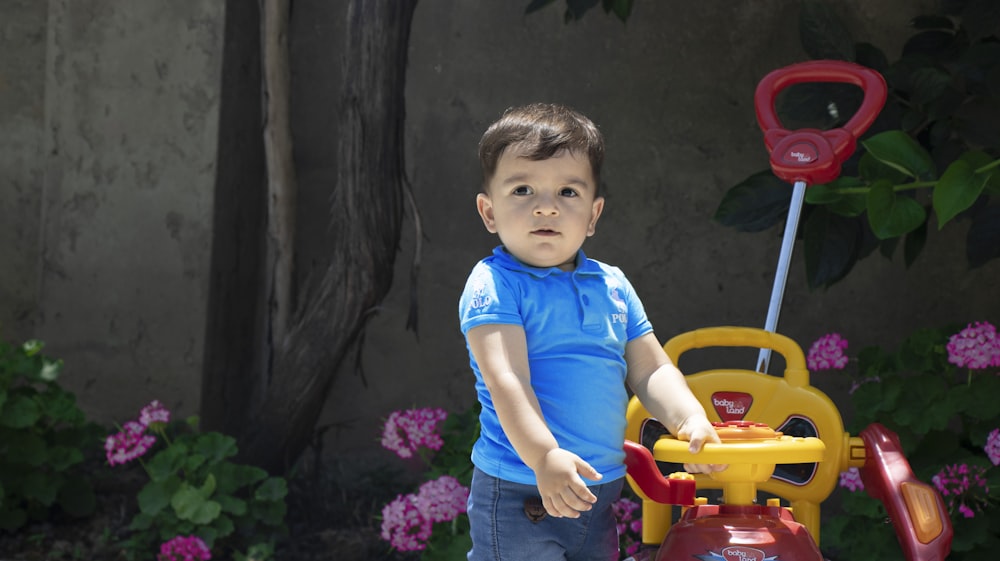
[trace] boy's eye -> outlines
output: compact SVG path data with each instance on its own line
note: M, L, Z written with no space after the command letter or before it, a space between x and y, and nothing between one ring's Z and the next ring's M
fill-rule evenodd
M532 188L526 185L522 185L515 188L512 192L515 195L528 195L532 193Z
M578 196L577 190L567 187L560 189L560 196L567 197L574 197Z

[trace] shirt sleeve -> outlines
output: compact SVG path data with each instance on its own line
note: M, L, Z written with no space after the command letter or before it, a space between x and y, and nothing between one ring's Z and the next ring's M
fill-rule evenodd
M622 272L618 270L625 294L625 301L628 308L628 315L629 321L626 334L628 342L652 331L653 328L647 316L642 303L632 285Z
M489 324L508 324L523 325L517 292L510 287L499 270L481 261L475 266L468 279L459 302L459 311L461 331L464 334L474 327Z

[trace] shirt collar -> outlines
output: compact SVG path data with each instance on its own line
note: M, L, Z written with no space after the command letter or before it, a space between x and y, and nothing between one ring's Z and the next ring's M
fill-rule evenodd
M576 258L577 268L572 271L563 271L557 267L538 268L527 265L518 260L506 250L504 246L501 245L494 248L493 253L495 263L509 270L527 273L538 278L544 278L552 274L570 273L576 275L591 275L600 274L601 270L599 266L595 261L588 259L582 249L579 250Z

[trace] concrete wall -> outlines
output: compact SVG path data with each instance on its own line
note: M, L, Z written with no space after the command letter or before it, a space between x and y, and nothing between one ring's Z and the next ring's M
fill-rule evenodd
M13 178L3 177L4 228L14 224L20 236L0 242L0 255L15 252L15 267L4 267L4 281L15 287L13 299L2 303L3 335L11 340L34 336L48 342L47 352L66 361L64 383L76 392L86 411L106 421L121 420L155 397L187 414L198 408L198 381L204 323L214 174L222 8L219 2L118 2L111 0L20 2L21 18L3 17L4 26L29 28L21 34L32 39L20 66L13 67L24 90L22 107L15 107L11 120L20 126L1 135L21 156ZM31 318L7 325L26 310ZM16 206L6 211L14 193L20 193Z
M383 454L376 443L381 420L394 409L413 406L465 407L474 400L466 350L457 326L456 302L469 269L494 246L472 206L479 182L475 146L486 125L509 105L538 100L567 102L593 117L607 136L608 205L587 254L619 265L636 284L661 340L688 329L723 324L763 326L780 241L777 232L739 234L710 220L726 188L768 165L751 98L756 84L769 70L807 58L798 43L797 0L670 2L639 1L627 26L597 10L575 24L563 25L560 4L525 17L526 1L421 1L414 18L407 89L407 167L425 235L418 288L420 336L404 330L410 291L408 275L416 238L413 217L407 220L394 289L367 332L363 378L349 368L340 373L321 423L334 425L326 449L347 456ZM9 339L40 336L66 364L65 379L88 411L103 421L120 420L154 397L187 415L197 410L208 271L224 3L91 0L2 0L0 57L0 334ZM926 252L910 270L876 256L864 260L846 280L825 291L807 291L800 247L796 249L779 329L805 345L827 331L842 331L855 349L872 343L895 344L911 327L1000 318L1000 302L993 288L1000 264L966 272L962 255L964 222L930 234ZM319 0L299 0L293 22L296 139L303 205L323 204L331 172L325 142L337 88L336 59L343 16ZM910 17L937 4L932 0L841 0L834 5L858 39L876 43L895 59ZM813 381L837 398L847 385L841 374L816 374ZM302 248L302 267L324 251L322 230Z

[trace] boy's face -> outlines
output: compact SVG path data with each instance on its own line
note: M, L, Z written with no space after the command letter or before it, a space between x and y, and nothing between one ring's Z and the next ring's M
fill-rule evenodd
M566 151L544 160L530 160L519 156L521 152L516 145L507 148L498 160L495 173L487 185L487 193L478 194L477 207L487 230L498 235L502 243L511 254L525 264L539 268L556 267L566 271L575 269L575 258L585 239L593 234L604 205L604 198L597 196L597 187L588 159L580 154Z

